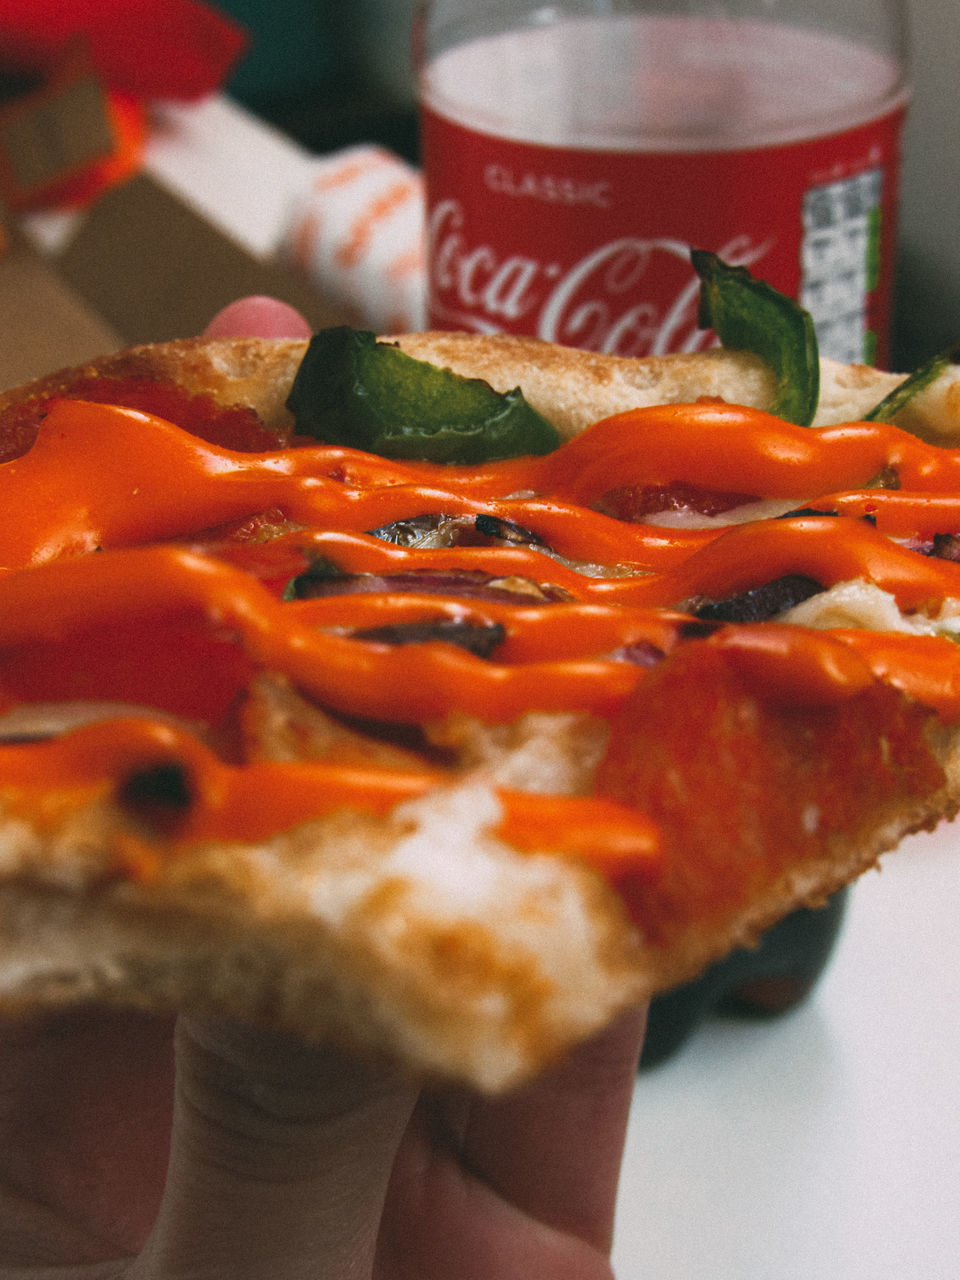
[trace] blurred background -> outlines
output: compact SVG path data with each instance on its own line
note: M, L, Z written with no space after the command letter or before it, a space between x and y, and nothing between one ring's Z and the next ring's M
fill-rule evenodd
M960 339L960 4L955 0L910 0L914 94L906 135L896 316L895 350L904 369L914 366L922 357Z
M417 157L417 134L410 32L416 0L220 0L219 7L239 20L253 37L249 52L236 69L227 90L245 106L282 129L311 150L322 153L354 142L379 141L411 160Z
M416 0L226 0L220 6L241 21L254 36L251 50L238 67L227 88L238 101L312 150L323 153L357 141L379 141L411 161L417 157L417 134L409 30ZM913 95L906 136L893 358L896 367L909 368L960 338L960 1L956 0L911 0Z
M14 0L0 12L0 106L16 110L38 84L60 93L59 115L51 123L47 103L36 106L29 132L20 131L18 162L58 161L52 172L71 172L56 147L95 154L107 126L100 115L74 113L63 79L67 31L96 32L95 66L112 91L133 92L138 107L152 100L198 101L215 87L273 129L246 128L233 110L221 112L237 122L218 139L210 129L176 159L184 196L195 198L202 176L215 188L243 169L263 175L263 185L234 183L228 203L242 196L247 229L275 214L281 195L273 176L267 176L257 132L310 162L358 143L378 143L411 165L418 161L418 132L410 33L417 0L122 0ZM960 0L907 0L911 24L913 100L906 128L891 364L907 371L960 338ZM0 150L0 205L21 209L10 191L9 113ZM128 108L125 168L106 175L116 184L137 173L138 141ZM28 193L36 208L56 208L55 195ZM19 26L28 18L31 28L25 46ZM163 151L163 128L149 134ZM248 48L237 56L244 40L234 23L247 31ZM179 315L177 325L193 322Z

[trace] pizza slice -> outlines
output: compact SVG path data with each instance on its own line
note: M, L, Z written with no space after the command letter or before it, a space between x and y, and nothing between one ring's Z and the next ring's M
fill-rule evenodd
M817 426L796 426L768 412L775 389L765 362L731 350L642 361L590 355L519 338L424 334L360 346L401 369L383 374L389 421L414 419L384 457L316 424L334 375L293 392L298 376L331 341L200 340L133 349L9 392L0 401L0 1005L8 1010L94 1000L221 1012L395 1060L410 1070L498 1092L527 1078L631 1005L690 977L800 904L819 904L912 832L954 815L960 794L956 725L960 717L960 450L945 442L959 421L947 378L907 401L898 426L860 419L901 380L875 371L822 364ZM497 425L500 457L423 461L418 418L430 398L415 381L425 360L486 393L522 388L521 427Z

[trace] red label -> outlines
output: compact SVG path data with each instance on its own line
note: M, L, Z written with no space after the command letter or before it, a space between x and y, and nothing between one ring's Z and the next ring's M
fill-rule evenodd
M813 315L822 353L838 359L884 363L887 352L900 142L904 110L902 103L875 120L841 133L785 145L717 152L651 153L567 149L505 140L469 130L425 108L422 114L422 145L427 198L430 272L430 323L438 328L525 333L572 346L632 356L701 349L713 340L696 325L698 282L689 263L690 246L708 249L800 300Z

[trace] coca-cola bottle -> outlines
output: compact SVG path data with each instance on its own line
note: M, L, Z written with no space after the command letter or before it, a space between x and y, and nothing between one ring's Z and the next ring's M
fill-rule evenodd
M711 250L800 300L813 315L822 353L841 360L886 361L901 129L907 100L905 0L510 0L429 0L420 6L415 33L421 113L421 149L429 207L430 323L436 327L529 333L574 346L632 355L696 349L711 341L696 325L697 283L687 258L690 245Z
M689 260L690 247L706 248L795 297L812 313L821 352L838 360L883 363L887 356L901 133L908 98L904 0L506 0L427 0L419 6L414 27L428 224L429 322L433 327L526 333L585 349L641 355L700 349L713 339L697 327L698 282ZM766 1015L790 1008L810 993L829 957L843 918L844 892L822 910L796 912L765 936L757 948L735 954L699 979L653 1002L645 1064L670 1055L708 1011L721 1008Z

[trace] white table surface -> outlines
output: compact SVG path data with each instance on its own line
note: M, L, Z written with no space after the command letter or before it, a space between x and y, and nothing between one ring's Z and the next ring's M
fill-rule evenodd
M619 1280L956 1280L960 1275L960 823L912 839L857 884L831 964L807 1004L771 1023L711 1020L677 1056L638 1079L623 1175L614 1261Z

